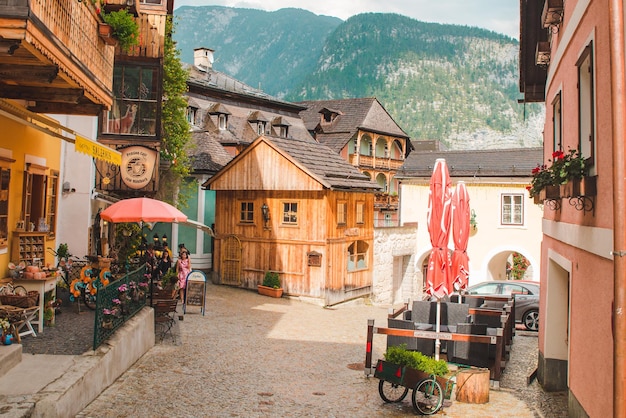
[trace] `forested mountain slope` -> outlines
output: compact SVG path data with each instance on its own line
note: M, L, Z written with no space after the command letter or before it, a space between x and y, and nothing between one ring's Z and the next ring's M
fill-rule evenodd
M193 48L203 46L217 50L214 67L268 93L292 101L376 96L402 128L414 139L440 139L454 149L529 147L541 145L542 109L539 105L518 105L518 41L480 28L427 23L396 14L367 13L354 16L344 22L335 18L316 15L300 9L283 9L273 12L212 6L200 7L182 7L174 12L177 23L175 37L185 62L193 62Z

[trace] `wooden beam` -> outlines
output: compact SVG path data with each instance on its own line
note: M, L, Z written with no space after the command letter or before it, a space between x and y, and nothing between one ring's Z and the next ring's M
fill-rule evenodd
M37 101L36 106L29 106L28 110L37 113L69 114L74 115L98 116L104 108L102 106L91 103L79 103L75 104L69 103L57 102Z
M0 78L5 81L10 80L18 82L31 82L36 81L40 82L44 81L51 83L57 76L59 69L57 65L38 65L16 64L6 64L0 63Z
M33 101L42 100L48 102L57 102L77 104L84 95L84 89L76 88L63 88L41 87L27 86L5 85L0 85L0 97L12 99L16 99Z

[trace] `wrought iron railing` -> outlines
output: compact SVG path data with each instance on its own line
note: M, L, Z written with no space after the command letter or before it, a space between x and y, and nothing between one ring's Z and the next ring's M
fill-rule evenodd
M121 278L98 290L97 296L94 329L93 349L95 350L129 319L131 318L145 306L149 288L149 281L145 276L145 266L142 267L125 275Z

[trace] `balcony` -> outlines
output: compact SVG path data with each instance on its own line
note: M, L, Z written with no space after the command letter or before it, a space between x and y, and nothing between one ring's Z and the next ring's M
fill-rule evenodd
M358 155L358 168L371 168L385 170L392 170L396 171L403 165L404 161L402 160L398 160L382 157L376 157L365 155ZM352 153L349 157L349 161L351 165L357 166L357 155Z
M98 35L99 18L91 1L61 0L0 0L0 98L23 100L28 104L27 108L33 112L82 115L98 115L102 109L112 106L112 90L114 47L107 45Z

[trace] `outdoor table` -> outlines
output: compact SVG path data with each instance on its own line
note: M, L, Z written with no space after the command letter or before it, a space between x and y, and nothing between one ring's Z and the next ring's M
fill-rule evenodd
M31 321L32 324L37 324L39 333L43 332L44 325L45 293L52 291L52 300L56 299L56 284L57 278L54 276L39 280L27 279L13 279L14 286L23 286L28 291L39 291L39 313L37 321Z

